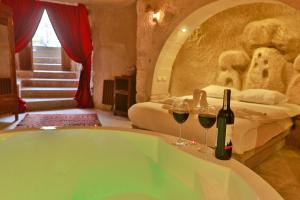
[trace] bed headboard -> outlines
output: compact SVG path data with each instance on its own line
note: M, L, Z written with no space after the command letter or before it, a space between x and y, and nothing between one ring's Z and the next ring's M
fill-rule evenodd
M300 54L293 63L286 61L279 51L274 48L269 48L263 47L261 48L257 48L254 52L251 61L248 58L246 53L242 51L231 51L222 53L219 58L219 71L216 79L216 83L223 86L232 87L240 90L251 89L258 89L258 88L278 91L286 95L290 103L300 104ZM234 64L228 64L229 59L231 63L234 59ZM240 57L238 62L234 57Z
M276 19L267 19L247 24L245 28L242 36L244 44L243 50L230 50L222 52L219 57L217 77L216 78L216 84L224 86L231 87L242 90L249 89L264 89L275 90L287 95L288 101L292 103L300 104L300 35L292 33L284 23ZM280 33L280 29L284 34ZM266 33L263 32L267 29ZM291 45L293 42L294 46Z

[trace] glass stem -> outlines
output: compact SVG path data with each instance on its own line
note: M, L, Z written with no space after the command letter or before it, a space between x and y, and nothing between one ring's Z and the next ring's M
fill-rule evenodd
M179 129L179 139L181 142L182 138L182 124L180 124Z
M208 130L206 127L204 133L205 131L205 144L204 149L206 153L208 150L207 137Z

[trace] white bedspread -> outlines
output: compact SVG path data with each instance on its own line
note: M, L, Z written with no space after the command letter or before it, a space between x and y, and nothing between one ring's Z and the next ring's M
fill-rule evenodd
M272 105L266 105L232 101L231 106L236 116L235 121L233 137L233 151L238 154L241 154L264 144L277 135L290 128L292 124L291 116L292 117L300 114L300 106L292 104ZM177 136L179 131L179 125L178 125L165 107L167 107L165 104L149 102L139 103L132 106L129 110L128 115L133 125L141 128ZM196 140L203 143L204 139L203 129L199 124L197 116L191 114L187 121L183 125L183 137L192 140ZM209 146L214 146L216 139L216 128L214 127L209 130L208 141ZM222 105L222 99L208 98L208 103L214 105L219 109ZM188 96L187 96L184 98L193 98Z

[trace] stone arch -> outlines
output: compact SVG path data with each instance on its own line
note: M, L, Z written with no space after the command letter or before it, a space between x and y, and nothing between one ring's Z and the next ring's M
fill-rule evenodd
M155 66L154 71L152 83L151 94L151 100L153 100L168 97L169 93L171 74L174 62L178 53L180 49L187 39L199 25L218 13L231 8L241 5L257 3L261 3L284 4L284 0L279 1L277 0L241 0L237 1L227 0L218 0L201 7L195 11L187 17L175 28L166 41L160 53Z

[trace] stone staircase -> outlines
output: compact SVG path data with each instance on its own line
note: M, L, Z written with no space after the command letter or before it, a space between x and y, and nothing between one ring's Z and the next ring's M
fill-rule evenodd
M77 90L79 73L75 71L62 71L60 48L38 47L33 47L33 72L29 75L23 76L20 78L21 84L20 93L22 98L26 101L27 105L27 111L46 110L56 109L75 108L76 106L76 101L74 100L74 96Z

